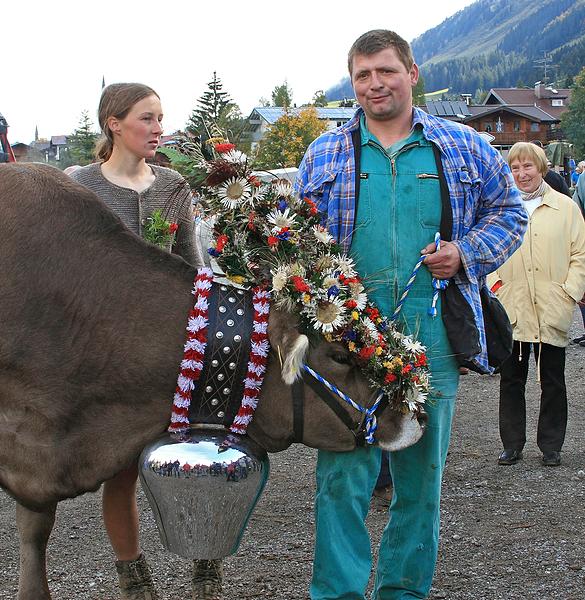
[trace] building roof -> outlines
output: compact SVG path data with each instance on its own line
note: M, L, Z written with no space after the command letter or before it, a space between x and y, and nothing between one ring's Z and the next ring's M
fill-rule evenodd
M333 108L325 107L315 107L319 119L328 120L348 120L353 117L358 107L337 107ZM284 115L285 111L283 107L255 107L247 120L253 122L261 119L265 121L270 125L274 124L278 119ZM289 113L296 115L300 112L309 107L302 107L300 108L292 108L288 109Z
M536 122L541 122L558 123L560 119L550 114L546 111L534 105L492 105L472 106L468 107L470 111L470 116L465 119L466 122L502 111L509 112L516 115L524 117Z
M572 89L557 89L541 85L539 88L539 96L537 96L535 88L492 88L484 101L484 105L502 104L509 105L535 105L544 110L552 116L558 119L567 109L567 107L570 102ZM563 105L558 107L552 106L551 99L559 99L564 100Z
M432 115L447 118L457 118L462 119L472 114L469 109L470 107L463 101L440 101L426 100L426 112Z

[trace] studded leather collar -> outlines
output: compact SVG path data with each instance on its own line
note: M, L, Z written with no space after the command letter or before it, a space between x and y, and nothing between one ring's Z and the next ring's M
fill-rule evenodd
M253 317L252 296L250 292L214 282L209 300L209 319L207 345L204 358L204 367L199 380L192 394L189 416L190 423L219 424L228 427L232 424L234 417L238 410L244 389L244 383L250 351Z

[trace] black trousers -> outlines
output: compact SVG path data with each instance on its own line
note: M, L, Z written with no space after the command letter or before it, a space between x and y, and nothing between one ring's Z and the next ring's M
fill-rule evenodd
M529 359L532 347L537 363L540 355L541 397L537 436L537 444L542 452L561 450L565 436L567 421L567 398L564 371L565 367L565 348L544 344L536 344L515 341L512 354L501 367L499 415L500 436L505 449L522 450L526 441L526 412L525 389L529 365Z

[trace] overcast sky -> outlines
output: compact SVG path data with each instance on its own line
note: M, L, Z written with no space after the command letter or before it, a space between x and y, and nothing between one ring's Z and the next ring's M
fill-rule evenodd
M374 28L392 28L409 41L469 4L473 0L340 0L334 1L300 0L284 3L277 0L190 0L108 0L92 1L2 0L0 12L2 58L0 62L0 111L9 123L10 142L31 142L37 125L40 137L68 134L77 126L82 111L87 110L95 124L102 77L108 82L136 81L148 84L160 94L165 115L163 125L168 133L183 127L198 98L204 93L215 69L226 90L246 116L262 97L270 98L272 90L286 79L293 92L293 101L299 105L310 100L316 90L328 88L346 76L346 53L359 34Z

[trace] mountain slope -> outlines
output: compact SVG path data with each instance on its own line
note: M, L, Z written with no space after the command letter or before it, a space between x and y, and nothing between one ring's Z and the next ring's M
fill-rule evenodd
M511 87L523 84L531 85L538 80L544 80L545 72L534 63L546 54L551 60L546 73L548 82L564 88L585 64L585 0L534 0L529 4L513 0L479 0L473 4L451 16L438 26L424 33L412 42L413 53L421 69L427 92L450 87L450 93L473 93L480 89L486 90L492 87ZM338 99L354 95L348 79L327 91L328 99Z

